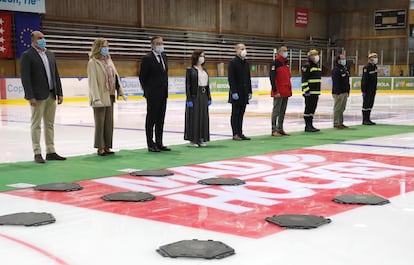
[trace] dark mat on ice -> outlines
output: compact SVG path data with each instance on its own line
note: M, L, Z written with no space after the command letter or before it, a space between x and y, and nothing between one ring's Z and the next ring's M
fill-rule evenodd
M139 202L150 201L156 199L154 198L156 197L149 193L141 192L116 192L118 193L113 193L105 195L101 197L103 200L110 201L124 201Z
M316 228L324 224L327 224L331 222L331 220L327 218L320 216L309 215L291 214L287 214L285 215L276 215L271 217L267 217L265 220L269 222L273 223L282 227L296 229L309 229Z
M235 178L206 178L208 179L203 179L198 181L199 184L208 185L241 185L245 184L245 181Z
M382 205L390 203L390 201L389 200L382 197L376 195L356 194L347 194L349 195L344 195L338 196L332 199L335 202L343 204L354 204L373 205Z
M0 216L0 225L14 225L33 226L37 226L49 224L53 223L57 220L53 217L53 215L49 213L27 212L20 212L22 213L17 213L6 215Z
M134 171L129 174L132 176L146 176L161 177L174 175L173 173L166 170L142 170L140 171Z
M47 184L44 184L38 185L34 187L34 190L41 191L60 191L65 192L82 190L83 188L82 186L76 183L51 183Z
M161 255L165 257L170 257L174 258L179 257L201 258L210 259L219 259L227 257L231 255L235 254L235 250L227 245L219 241L209 240L200 240L195 239L191 240L184 240L162 246L156 251Z

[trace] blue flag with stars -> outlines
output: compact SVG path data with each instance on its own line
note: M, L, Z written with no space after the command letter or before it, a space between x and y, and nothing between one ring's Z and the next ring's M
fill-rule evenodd
M15 12L14 17L16 37L16 57L19 58L24 51L31 47L31 34L33 31L40 30L40 15L35 13L25 13Z

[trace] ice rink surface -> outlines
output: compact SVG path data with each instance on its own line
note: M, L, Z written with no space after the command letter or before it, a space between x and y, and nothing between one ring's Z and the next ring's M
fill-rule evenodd
M414 175L414 164L390 164L384 169L379 166L375 170L391 176L394 171L401 179L397 189L393 188L394 196L390 199L391 203L383 206L363 206L331 216L333 223L311 230L288 230L258 238L253 238L159 222L43 200L34 199L7 193L0 193L0 215L13 212L38 211L53 212L59 221L52 225L34 227L0 226L0 263L7 265L36 265L59 264L84 265L97 264L137 264L166 265L174 264L277 265L410 265L414 264L414 253L412 249L414 242L414 193L408 189L412 186ZM56 109L55 144L58 153L68 157L95 153L93 146L93 114L86 102L65 102ZM0 163L33 160L30 137L30 107L26 105L1 105L0 141L2 148ZM376 138L375 126L372 126L372 138L307 148L310 152L335 151L353 154L403 158L407 161L414 161L414 132ZM146 108L144 100L130 100L116 103L115 111L114 150L146 148L144 127ZM185 239L196 239L204 240L212 239L224 242L236 250L236 255L219 260L211 260L184 258L163 258L155 251L159 246ZM372 114L372 119L379 124L414 125L414 95L378 94ZM270 120L272 100L268 95L255 96L247 108L244 125L245 135L250 136L271 134ZM164 143L169 146L183 144L184 100L177 98L168 100L164 137ZM211 141L231 138L230 113L231 107L224 97L214 97L210 110ZM289 100L285 125L285 132L303 131L304 127L303 116L303 97L295 95ZM314 122L319 129L332 128L332 111L333 101L331 95L321 95ZM349 126L361 124L361 94L351 94L347 106L344 123ZM208 217L208 210L200 206L198 213L191 213L203 218ZM217 223L226 222L217 218Z

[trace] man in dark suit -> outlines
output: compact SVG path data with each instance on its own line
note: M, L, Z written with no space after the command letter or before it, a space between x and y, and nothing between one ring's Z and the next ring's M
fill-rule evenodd
M46 160L66 160L66 158L60 156L55 152L54 143L54 124L56 108L56 98L59 105L63 102L63 97L61 83L54 55L52 52L46 49L46 41L42 32L38 31L34 31L31 35L31 39L32 43L30 48L22 54L20 62L21 79L25 93L25 97L29 102L31 106L31 136L35 162L40 163L46 163L41 154L40 140L41 130L41 121L43 118L46 148Z
M246 59L247 51L245 45L240 43L235 46L236 51L236 55L230 62L228 68L229 96L228 102L232 104L231 123L232 130L233 136L233 140L239 141L242 140L249 140L251 139L243 134L243 119L247 104L248 104L252 97L252 87L251 82L250 69L249 64Z
M167 58L163 51L164 51L163 40L159 35L151 39L151 45L152 51L150 52L142 58L139 76L140 81L147 104L147 112L145 125L148 151L151 152L170 151L171 149L163 145L163 131L166 108L168 93L168 63ZM153 139L154 130L155 126L155 143Z

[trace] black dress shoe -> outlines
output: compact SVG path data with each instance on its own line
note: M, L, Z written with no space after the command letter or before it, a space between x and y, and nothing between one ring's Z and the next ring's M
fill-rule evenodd
M243 134L239 137L243 140L251 140L251 138L246 136Z
M171 151L171 149L166 146L159 146L158 149L162 151Z
M106 150L103 152L107 155L111 155L115 154L115 152L110 150L110 149Z
M160 152L161 151L158 147L152 146L154 147L148 147L148 152Z
M37 163L45 163L45 161L42 156L41 154L35 154L34 157L34 161Z
M98 156L105 156L108 154L103 150L98 150L97 153Z
M46 155L46 160L66 160L66 158L61 156L56 153L50 153Z

